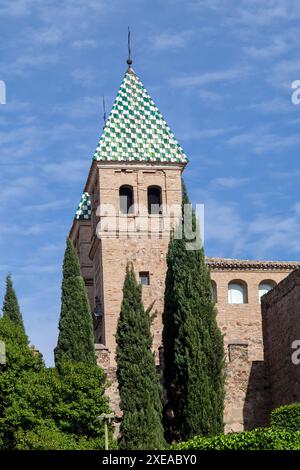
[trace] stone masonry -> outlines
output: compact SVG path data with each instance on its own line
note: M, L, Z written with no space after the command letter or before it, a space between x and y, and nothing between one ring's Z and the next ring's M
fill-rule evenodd
M216 287L216 303L218 324L224 336L224 341L227 373L224 418L226 432L239 431L267 424L270 405L267 379L265 373L262 332L261 307L259 300L259 286L261 282L268 281L277 284L300 264L270 261L238 260L219 258L207 258L207 264ZM242 281L246 288L247 294L246 302L242 304L228 304L228 284L233 281Z
M177 222L181 204L181 175L188 161L187 157L137 75L129 65L95 152L84 190L69 236L77 248L82 272L93 313L96 350L98 364L106 370L110 385L107 392L116 415L120 419L118 390L116 381L115 336L122 299L122 290L127 262L132 262L138 279L146 277L147 281L143 288L143 300L146 308L153 304L153 348L158 368L161 364L162 321L167 249L171 231ZM259 286L263 281L286 286L284 280L300 263L235 260L220 258L207 258L207 265L210 271L216 299L217 320L224 337L227 373L226 380L225 418L226 432L237 431L267 424L270 407L268 381L264 364L261 312L259 297ZM272 307L272 293L265 297L270 299L272 321L266 323L266 348L269 366L277 371L274 359L278 353L271 337L281 341L281 331L286 331L276 307ZM242 283L246 299L241 303L228 303L228 287L232 281ZM159 199L164 209L156 213L149 209L149 189L157 188ZM130 192L133 205L125 214L121 207L121 188ZM298 295L295 289L295 294L289 294L289 303L276 294L276 298L283 308L291 308L294 297ZM295 325L296 314L286 310L286 316L291 326ZM276 395L277 385L273 383L273 403L279 403L283 399ZM279 373L277 380L285 380Z
M232 344L228 342L227 353L228 355L226 363L226 380L225 389L226 391L224 417L225 427L225 432L239 432L245 429L249 430L259 426L265 426L268 422L270 405L268 391L268 385L263 361L250 361L248 355L248 344L244 341L235 340Z
M271 409L287 404L300 401L300 364L292 362L292 356L295 352L296 359L300 357L299 353L296 352L300 350L300 269L297 269L282 281L270 292L262 298L262 317L265 359L267 375L270 386L270 391ZM294 341L299 341L293 346Z
M152 185L160 186L162 193L162 203L170 207L175 206L180 208L181 200L181 176L182 166L176 165L171 166L154 164L127 165L98 163L94 163L93 176L89 181L86 189L91 195L93 211L89 228L86 221L75 221L71 233L71 238L75 241L83 268L82 270L90 296L92 291L90 276L93 270L92 280L94 292L92 304L94 310L100 308L99 316L95 318L95 335L98 342L105 344L111 353L110 361L111 366L115 365L115 334L122 298L122 290L127 262L132 262L138 278L140 272L149 272L150 282L148 286L143 286L143 299L147 309L154 301L153 312L154 316L153 325L153 346L156 353L161 343L163 299L164 293L164 283L166 268L166 256L170 233L172 226L164 225L165 219L164 215L152 215L141 213L141 207L147 207L147 188ZM132 230L129 235L123 227L116 226L116 231L112 233L111 215L104 214L97 217L96 206L99 200L104 205L112 206L119 216L119 188L123 185L129 185L133 188L134 198L137 202L135 211L125 217ZM101 232L101 237L95 235L100 226ZM150 226L153 231L150 238L149 233Z
M207 265L211 273L212 281L216 283L216 303L218 324L224 336L226 363L226 391L224 417L226 432L235 432L268 424L268 419L270 408L269 391L264 362L261 315L261 308L258 295L260 282L268 280L277 284L288 276L298 263L233 260L221 258L207 258ZM160 365L159 350L161 343L164 285L166 269L166 258L168 239L149 239L136 233L132 239L118 239L109 236L100 241L93 233L92 224L96 227L97 221L75 221L70 236L75 241L80 259L83 274L93 309L97 310L96 298L101 299L101 318L94 316L95 335L99 342L95 345L99 365L105 369L111 384L108 390L112 408L117 417L121 417L118 392L115 376L115 334L122 298L122 288L127 261L132 261L136 271L150 271L150 286L143 286L143 298L146 308L154 301L155 318L152 325L153 339L153 348L156 355L156 363ZM243 281L247 287L247 302L243 304L228 304L228 283L234 280ZM127 181L125 172L117 173L116 187ZM173 190L174 200L179 197L179 177ZM144 169L137 169L129 175L133 184L133 176ZM111 198L118 197L118 193L113 190ZM153 183L154 172L151 179L147 179L147 184ZM114 169L109 167L109 177ZM101 186L93 181L97 189ZM96 168L100 173L103 169Z

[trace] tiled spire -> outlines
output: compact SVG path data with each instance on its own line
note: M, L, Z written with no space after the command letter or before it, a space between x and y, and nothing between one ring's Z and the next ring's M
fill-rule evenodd
M188 159L183 150L175 138L158 109L149 95L147 91L133 70L129 67L126 73L118 93L111 112L105 126L100 140L93 158L97 161L122 161L167 162L187 163Z
M90 195L86 192L85 191L82 195L81 200L79 204L76 212L75 219L80 220L90 220L91 216L91 206Z

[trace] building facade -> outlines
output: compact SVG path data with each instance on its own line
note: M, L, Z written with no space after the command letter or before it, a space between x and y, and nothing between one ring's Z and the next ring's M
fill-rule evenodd
M264 352L267 378L269 386L270 403L271 409L284 405L300 401L300 287L300 269L296 269L262 299L262 317Z
M143 299L146 308L153 304L154 319L152 324L153 344L157 365L160 365L163 303L166 268L166 257L170 233L178 222L181 208L181 175L188 160L156 106L134 71L129 66L96 150L81 200L69 236L77 248L83 277L92 307L98 362L106 371L113 384L108 391L114 411L119 415L115 355L116 347L115 336L122 298L122 290L127 262L131 262L142 285ZM218 258L206 258L212 281L212 294L216 302L218 323L224 335L227 368L225 414L226 431L238 431L266 423L269 409L263 357L262 327L260 308L260 297L271 289L297 267L296 263L230 260Z
M226 389L224 419L226 432L236 432L268 424L271 407L269 388L269 378L264 359L264 348L261 307L261 299L267 292L276 290L276 286L294 270L300 266L300 262L264 261L217 258L207 258L207 265L211 274L213 294L216 303L218 324L224 336L224 341L226 361Z

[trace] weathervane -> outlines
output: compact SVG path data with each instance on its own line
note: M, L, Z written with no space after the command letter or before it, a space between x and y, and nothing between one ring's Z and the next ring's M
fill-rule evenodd
M128 29L128 56L127 63L130 69L131 63L132 65L131 52L131 34L129 26Z

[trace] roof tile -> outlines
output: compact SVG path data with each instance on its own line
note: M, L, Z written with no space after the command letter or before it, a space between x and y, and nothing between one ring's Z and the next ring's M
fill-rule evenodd
M186 155L166 123L160 112L149 95L147 91L133 70L129 69L126 73L107 121L102 135L94 154L93 159L97 161L133 161L166 162L187 163L188 159Z

